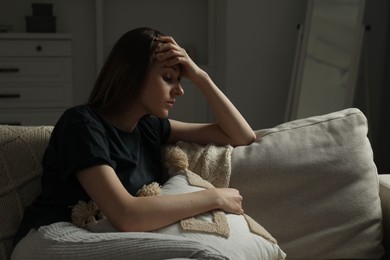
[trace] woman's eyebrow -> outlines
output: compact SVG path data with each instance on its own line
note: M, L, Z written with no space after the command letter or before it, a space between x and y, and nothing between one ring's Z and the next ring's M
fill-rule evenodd
M163 68L162 72L164 73L164 69L167 70L171 71L174 75L174 77L176 77L179 82L183 79L182 78L181 69L179 67L175 66L173 67L163 67L162 70Z
M174 72L175 74L179 75L181 74L181 70L176 66L171 66L173 67L163 67L163 71L164 69L166 70L170 70Z

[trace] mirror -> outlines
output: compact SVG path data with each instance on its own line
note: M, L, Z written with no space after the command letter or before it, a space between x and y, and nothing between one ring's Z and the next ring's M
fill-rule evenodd
M365 0L309 0L304 26L299 26L299 32L295 62L286 112L286 121L334 112L352 106L358 70L362 39L364 30L362 24L365 4Z

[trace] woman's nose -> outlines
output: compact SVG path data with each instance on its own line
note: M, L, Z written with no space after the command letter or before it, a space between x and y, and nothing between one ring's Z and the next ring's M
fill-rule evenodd
M177 84L174 89L174 93L176 96L180 96L184 95L184 90L181 86L181 84Z

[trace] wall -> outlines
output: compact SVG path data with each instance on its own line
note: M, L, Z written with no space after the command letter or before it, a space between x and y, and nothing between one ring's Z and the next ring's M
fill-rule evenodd
M306 0L287 1L283 0L256 0L222 1L216 0L215 39L215 49L216 61L215 80L219 86L236 105L254 129L271 127L283 122L294 59L297 36L296 26L304 21L306 5ZM57 17L57 32L71 32L73 39L73 62L74 104L84 103L96 77L95 18L94 0L0 0L0 24L13 24L15 31L25 31L24 15L32 15L30 2L49 2L54 4L54 13ZM385 86L390 83L388 42L389 28L388 24L390 4L388 0L367 1L365 23L371 25L371 29L367 34L367 56L362 65L360 73L357 106L367 115L370 125L370 136L376 156L382 158L383 162L387 161L389 141L384 142L379 133L387 137L382 117L386 115L384 109L388 109L388 90ZM390 168L387 163L386 170Z
M364 23L370 26L370 30L365 33L365 38L360 68L359 82L357 88L357 95L355 101L355 105L365 113L369 124L369 136L374 152L374 159L380 173L390 173L389 153L390 141L389 135L390 123L388 114L390 94L389 92L390 74L389 42L390 30L390 19L389 15L390 11L390 4L388 0L378 0L374 1L366 0L366 13L364 19Z
M258 0L220 1L216 0L215 36L216 40L215 49L216 60L215 80L223 91L229 96L255 129L271 127L283 121L287 96L290 85L290 80L297 37L297 24L302 22L304 18L306 0L287 1L283 0ZM57 32L71 32L73 40L73 60L74 104L84 103L96 77L95 19L94 0L17 0L0 0L0 24L13 22L15 31L25 31L24 16L32 14L30 2L49 2L54 4L54 13L57 17Z
M302 23L305 17L306 1L302 0L287 1L281 0L243 0L239 1L228 1L227 7L226 58L226 93L236 105L254 129L271 127L283 122L294 59L297 36L297 24Z

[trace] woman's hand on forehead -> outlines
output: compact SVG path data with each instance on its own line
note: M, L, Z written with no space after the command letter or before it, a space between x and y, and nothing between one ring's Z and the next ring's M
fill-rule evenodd
M154 57L157 62L161 62L164 67L171 67L175 70L177 67L183 76L188 78L191 80L196 80L196 77L204 73L192 60L187 53L184 48L180 47L176 42L171 36L160 36L155 39L159 43L154 53Z

